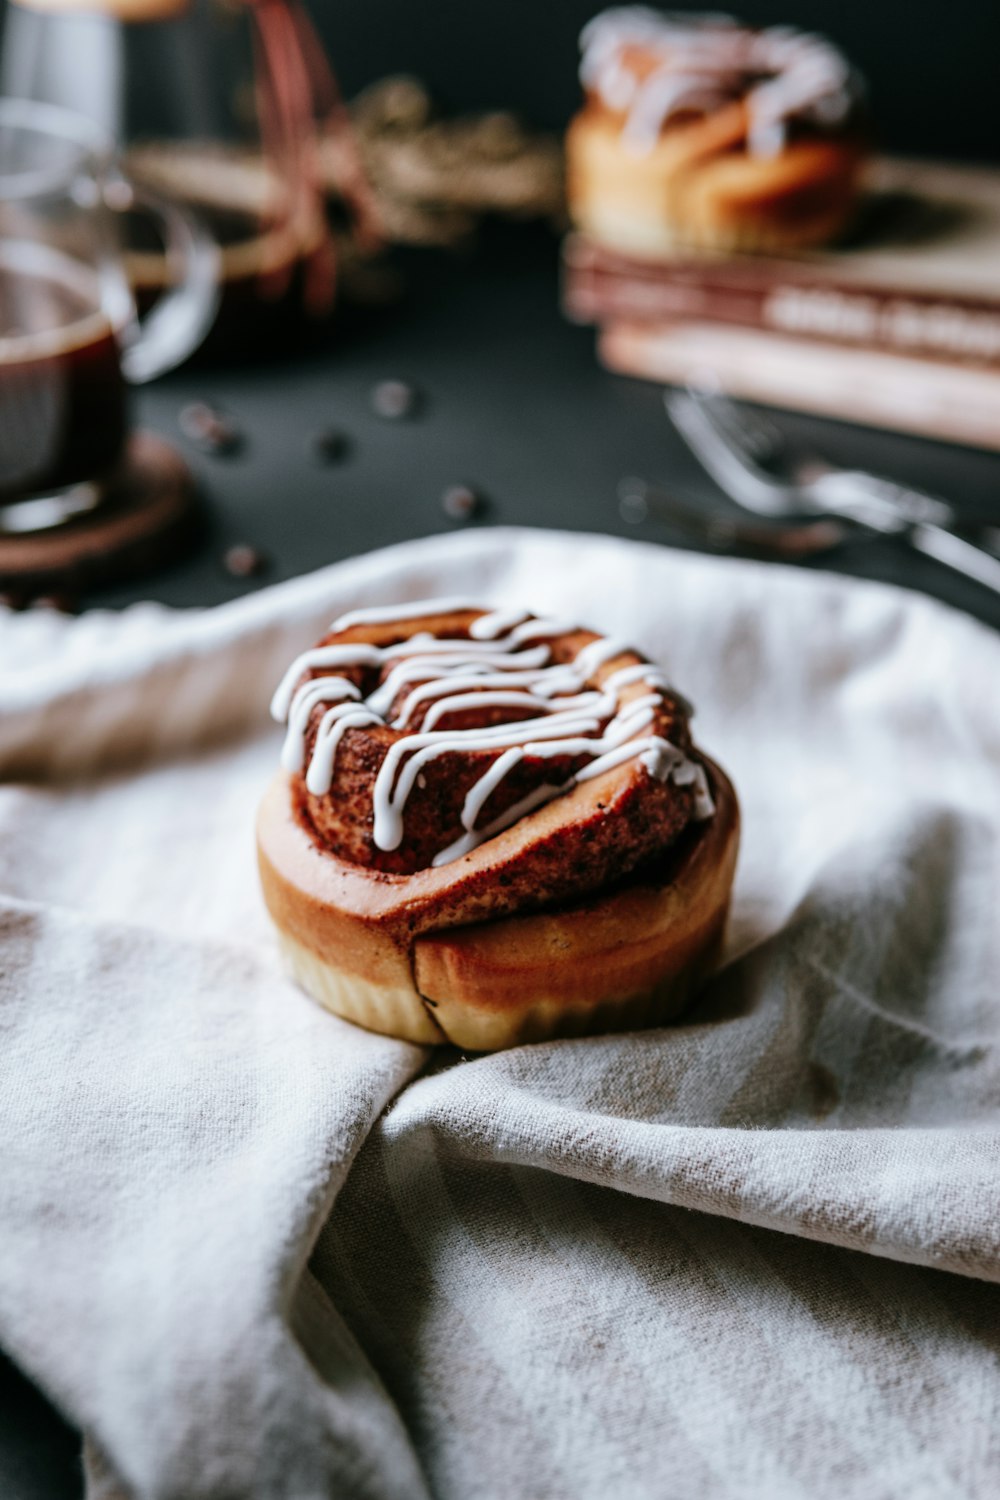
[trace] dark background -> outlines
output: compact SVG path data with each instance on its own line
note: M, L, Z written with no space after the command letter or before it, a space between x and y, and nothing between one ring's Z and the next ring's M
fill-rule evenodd
M411 72L426 81L444 111L513 107L538 126L561 129L578 103L577 36L587 20L605 7L593 0L383 0L303 0L330 52L344 95L349 98L369 83L392 72ZM929 157L1000 162L1000 4L993 0L739 0L731 9L739 18L757 25L787 24L824 33L838 44L867 79L877 140L885 149ZM725 0L705 0L703 5L667 4L674 11L726 10ZM0 23L8 1L0 0Z
M372 80L393 71L411 71L425 80L446 108L515 107L536 124L555 128L563 125L577 103L577 34L586 20L604 7L592 0L511 0L488 4L475 0L310 0L308 6L328 46L344 92L348 97ZM877 136L885 148L927 156L1000 161L1000 4L995 0L777 0L737 0L732 12L755 25L785 24L825 33L842 47L868 80ZM727 9L726 0L706 0L702 7L670 4L672 10Z

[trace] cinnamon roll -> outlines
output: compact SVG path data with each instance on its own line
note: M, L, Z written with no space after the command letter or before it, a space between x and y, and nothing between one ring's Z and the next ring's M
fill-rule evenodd
M567 190L570 213L578 227L594 241L628 255L655 260L683 249L789 251L831 241L845 228L855 207L864 155L860 82L842 54L824 38L781 27L753 31L724 16L666 15L640 6L609 10L592 19L581 35L584 106L571 123L567 140Z
M377 1031L425 1043L451 1042L468 1050L488 1050L537 1039L658 1023L676 1014L718 956L739 839L737 802L725 773L691 744L689 707L653 664L625 644L569 623L516 610L488 611L463 601L438 601L350 613L289 666L271 708L287 726L280 771L265 794L258 820L258 854L264 897L291 973L308 993L341 1016Z

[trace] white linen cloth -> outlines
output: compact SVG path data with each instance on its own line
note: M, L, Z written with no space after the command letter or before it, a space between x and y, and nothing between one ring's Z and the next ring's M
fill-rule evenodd
M212 611L175 613L151 605L72 621L41 613L0 616L0 1343L95 1442L91 1494L172 1500L440 1497L444 1500L963 1500L997 1495L1000 1484L1000 860L1000 639L975 623L920 597L850 580L699 557L597 537L479 530L415 543L329 568ZM285 665L342 609L442 593L532 605L634 640L697 703L696 736L733 774L745 821L727 966L682 1024L654 1032L535 1046L472 1060L371 1036L319 1011L280 976L256 884L252 819L280 744L265 704Z

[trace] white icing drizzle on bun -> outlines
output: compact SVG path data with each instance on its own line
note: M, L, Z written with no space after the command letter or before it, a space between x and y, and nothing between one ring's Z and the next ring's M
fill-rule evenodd
M456 860L547 801L629 760L637 760L651 777L693 787L695 818L711 817L714 808L703 766L661 736L647 732L664 698L667 681L651 663L630 663L595 683L594 673L632 649L620 640L597 637L567 663L552 663L548 641L577 628L568 622L533 617L529 611L509 609L477 614L466 637L439 638L421 631L406 641L379 647L364 642L323 645L302 653L290 666L272 699L271 714L288 725L281 760L289 774L305 774L307 790L320 797L333 786L338 746L348 729L381 724L400 732L380 765L373 790L373 842L385 852L403 843L405 803L427 764L447 753L502 752L469 790L462 811L463 836L435 855L435 867ZM570 777L544 784L482 828L476 824L492 793L523 758L589 757L588 763ZM352 612L334 621L334 631L369 623L393 623L480 608L472 603L446 599ZM508 723L463 729L435 726L454 715L489 707L523 707L527 716ZM328 669L390 666L383 681L363 700L356 684ZM326 705L309 758L306 754L308 727L315 708ZM404 733L417 710L428 704L420 731ZM639 683L649 690L622 702L622 691ZM405 688L406 695L392 720L386 717ZM318 668L324 675L300 680Z
M595 16L581 31L581 82L611 109L626 116L622 137L634 151L649 152L656 144L665 123L680 111L706 113L744 97L749 115L747 147L752 155L774 156L783 149L788 121L798 117L828 130L844 123L858 99L858 83L844 55L825 38L783 26L754 30L723 14L670 14L639 6L609 9ZM626 53L635 48L654 59L654 66L642 77L630 63Z
M399 622L447 613L481 610L481 604L457 596L421 600L402 605L359 608L341 615L331 624L331 630L340 631L359 624L373 624Z

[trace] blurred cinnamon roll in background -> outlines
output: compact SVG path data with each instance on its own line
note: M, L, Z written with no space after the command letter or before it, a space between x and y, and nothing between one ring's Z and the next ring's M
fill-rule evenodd
M843 55L826 39L784 27L752 30L723 15L667 15L636 6L609 10L592 19L581 35L584 106L570 124L567 141L567 188L571 218L594 241L629 255L654 259L683 250L784 252L828 242L844 231L854 211L865 151L860 82Z

